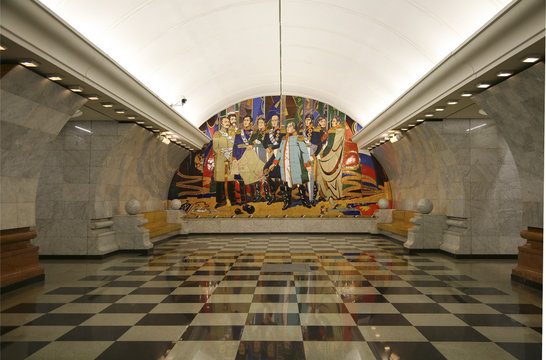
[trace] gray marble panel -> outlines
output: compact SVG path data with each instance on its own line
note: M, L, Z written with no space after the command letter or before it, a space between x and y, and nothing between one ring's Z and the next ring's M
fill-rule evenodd
M66 184L66 183L62 185L62 200L67 201L89 201L89 184Z
M18 224L17 203L4 203L0 206L2 206L2 211L0 211L0 225L1 229L10 229L19 227Z
M80 167L63 167L62 172L63 170L63 179L65 183L70 184L89 184L90 178L90 168L88 167L78 166Z
M39 104L26 98L17 95L3 89L0 92L0 102L4 105L0 107L0 115L3 122L13 124L20 126L26 123L29 116L39 105ZM1 131L5 131L4 126Z
M17 205L17 227L35 226L35 202L21 203L20 201Z
M73 133L69 135L64 135L64 150L85 150L89 151L91 146L91 136L83 131L78 133Z
M90 167L90 159L91 155L90 151L86 150L65 150L62 154L62 167Z

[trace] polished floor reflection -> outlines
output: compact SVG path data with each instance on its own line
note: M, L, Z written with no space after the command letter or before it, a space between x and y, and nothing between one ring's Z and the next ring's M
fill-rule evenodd
M408 255L400 245L381 236L367 235L278 235L191 236L176 238L157 246L151 256L121 254L102 260L50 260L41 262L46 270L46 281L3 295L1 305L1 359L8 359L276 359L393 359L541 359L542 307L541 292L510 281L510 272L516 260L456 260L440 254Z

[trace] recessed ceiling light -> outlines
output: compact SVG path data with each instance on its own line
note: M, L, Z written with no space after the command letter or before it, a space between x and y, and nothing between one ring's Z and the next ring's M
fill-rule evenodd
M383 144L385 141L386 140L380 140L380 144Z
M23 65L23 66L31 68L40 66L40 64L38 61L31 59L21 59L19 62L19 64Z
M440 112L445 110L445 107L436 107L435 110L436 111Z
M497 77L508 77L514 74L512 73L514 72L506 71L501 71L496 74Z
M120 114L124 114L125 112L125 110L121 109L117 109L116 108L115 113Z
M426 116L424 117L432 117L435 115L432 113L428 113L424 115Z
M83 87L82 87L78 85L72 85L67 88L73 92L79 93L83 91Z
M157 129L153 129L152 132L157 133L161 132Z
M472 93L470 92L465 92L461 93L461 96L464 97L471 97L472 95Z
M4 51L7 50L7 47L3 45L0 45L0 51Z
M417 119L416 121L417 123L421 123L425 121L424 119Z
M540 60L540 58L539 56L531 55L533 56L529 56L523 59L522 62L527 63L532 63L536 62Z
M101 103L102 106L106 108L110 108L113 107L113 103L109 102L105 102Z
M413 127L416 125L414 124L408 124L408 127Z
M127 116L127 119L132 120L136 119L136 117L134 116Z
M136 121L136 124L141 125L145 124L145 122L143 121Z
M60 75L56 74L48 74L47 77L49 80L54 81L58 81L62 80L62 77Z
M491 86L491 84L487 83L480 83L476 85L478 87L476 88L480 88L484 89L487 88Z
M409 129L407 128L401 128L401 131L406 131Z
M148 125L144 127L147 129L151 129L154 127L150 125Z
M87 99L92 100L99 100L99 99L98 95L89 95L88 94Z
M458 101L456 100L450 100L446 103L449 105L454 105L458 104Z

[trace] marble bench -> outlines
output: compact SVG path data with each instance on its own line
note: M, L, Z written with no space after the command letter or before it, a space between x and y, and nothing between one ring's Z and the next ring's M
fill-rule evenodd
M408 234L408 230L414 226L414 224L410 222L410 219L418 212L409 210L392 210L392 222L388 223L378 223L377 226L378 229L407 238Z
M151 243L179 234L182 227L181 223L171 223L167 222L167 210L158 210L160 211L143 212L142 214L147 221L143 226L145 228L149 230L149 235Z

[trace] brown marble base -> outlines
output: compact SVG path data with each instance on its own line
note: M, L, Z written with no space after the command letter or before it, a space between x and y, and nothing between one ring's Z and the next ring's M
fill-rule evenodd
M521 231L520 235L528 241L523 245L518 247L519 251L518 258L518 265L512 271L513 278L520 278L534 283L541 284L543 283L542 277L543 271L543 229L539 228L533 228L529 227L528 230Z
M37 236L36 231L31 230L27 227L0 231L0 287L3 289L7 287L12 287L16 284L36 278L43 278L44 274L44 270L39 264L38 246L34 245L29 241Z

